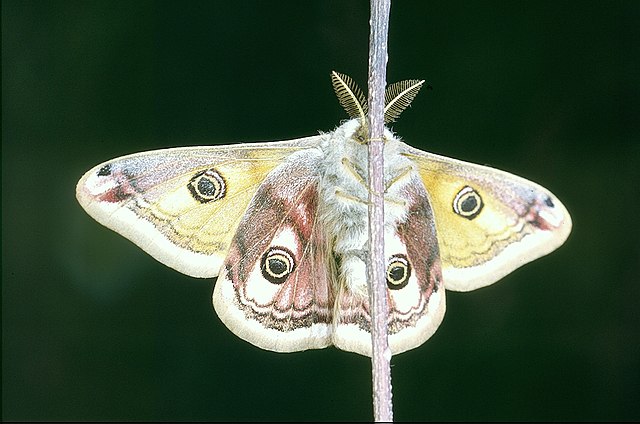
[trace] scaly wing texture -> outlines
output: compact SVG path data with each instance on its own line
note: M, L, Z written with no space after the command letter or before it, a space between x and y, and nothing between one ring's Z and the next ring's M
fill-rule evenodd
M76 189L76 196L82 207L97 221L129 239L161 262L181 272L196 277L215 277L229 248L230 242L243 214L255 192L270 171L296 151L317 145L321 136L280 142L207 147L188 147L151 151L117 158L94 167L81 178Z
M317 222L318 186L320 180L319 151L306 150L294 155L282 166L274 170L260 186L239 225L214 290L213 303L218 316L237 336L261 348L281 352L289 352L324 347L330 344L332 291L332 270L324 230Z
M444 282L447 289L462 291L471 290L491 284L517 268L556 249L567 239L571 229L571 219L565 207L551 192L532 182L503 171L423 152L405 145L406 149L404 154L415 162L429 195L434 212L442 262Z

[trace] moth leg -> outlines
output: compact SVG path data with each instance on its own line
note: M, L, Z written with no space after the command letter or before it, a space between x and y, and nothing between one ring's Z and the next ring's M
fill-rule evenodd
M368 206L370 202L361 199L355 196L346 193L340 190L335 191L336 196L341 197L348 200L364 204ZM407 202L401 199L385 197L385 202L392 203L403 207L407 205Z
M362 185L369 190L369 187L365 180L359 172L357 166L347 158L342 158L342 164L351 175ZM386 183L385 188L385 194L391 186L411 173L415 170L410 166L406 166L400 170L396 176Z
M336 189L335 191L335 195L351 201L358 202L367 205L369 204L369 202L352 195L346 193L341 190Z
M356 165L347 158L343 158L341 162L342 162L342 164L351 175L363 186L368 188L368 186L365 181L363 177L358 171L358 169Z
M412 172L413 172L413 168L410 166L406 166L405 168L401 169L399 173L388 182L385 187L385 194L391 186Z
M405 200L394 198L385 197L385 202L394 204L398 206L404 207L408 204Z
M370 188L358 171L356 165L347 158L343 158L342 163L345 168L366 190L370 192ZM400 170L400 171L395 177L386 184L385 189L386 194L389 188L389 187L409 174L414 170L410 165ZM368 205L369 202L343 192L339 190L336 190L336 195L344 198ZM386 196L385 201L396 204L400 206L405 206L406 202L401 199L391 199Z

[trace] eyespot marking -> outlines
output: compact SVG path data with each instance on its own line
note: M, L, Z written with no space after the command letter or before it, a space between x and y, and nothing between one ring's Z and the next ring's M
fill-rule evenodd
M263 277L268 281L274 284L281 284L285 282L289 276L294 270L296 266L293 253L289 250L283 247L275 246L277 247L272 247L262 256L261 263L261 269Z
M469 186L465 186L457 193L453 201L453 209L455 213L470 220L475 218L481 211L484 205L481 197L476 190Z
M202 203L219 200L225 197L227 188L226 182L222 175L214 168L210 168L194 175L190 180L187 186L190 192L195 199Z
M396 290L404 288L408 284L411 274L411 266L407 258L404 254L397 254L390 257L387 267L387 285L389 289Z

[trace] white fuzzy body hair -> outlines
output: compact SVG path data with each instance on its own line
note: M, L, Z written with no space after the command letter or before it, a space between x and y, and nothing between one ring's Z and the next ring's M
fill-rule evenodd
M325 234L333 234L328 251L334 253L339 260L338 274L340 279L352 293L367 296L367 276L366 265L363 259L367 249L368 231L368 146L359 142L356 137L361 122L357 119L351 119L340 126L333 132L327 133L319 147L322 151L322 168L323 180L320 185L319 221L324 227ZM385 198L385 236L391 236L395 231L397 223L405 219L407 208L402 195L405 185L410 182L410 175L416 172L413 163L400 153L404 144L385 128L384 164Z

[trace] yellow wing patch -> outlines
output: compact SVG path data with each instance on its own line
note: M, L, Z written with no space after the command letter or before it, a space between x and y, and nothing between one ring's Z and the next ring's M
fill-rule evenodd
M191 251L208 255L225 254L229 247L230 242L246 208L258 187L270 171L274 169L290 152L254 152L246 158L220 163L215 163L208 166L194 169L191 174L180 176L177 186L171 190L164 192L157 201L139 209L141 217L148 219L176 245ZM215 201L203 203L195 199L187 187L193 176L209 169L215 169L224 180L225 196Z
M80 203L94 219L126 237L163 263L185 274L197 277L215 277L229 248L230 242L243 215L256 190L269 173L295 151L317 145L319 136L282 142L213 147L191 147L161 150L130 155L101 164L88 171L78 183L76 194Z
M552 193L537 184L503 171L423 152L407 146L408 151L405 155L413 160L428 192L434 213L445 284L448 289L466 291L491 284L518 267L552 251L565 241L571 229L571 219L566 209ZM473 198L464 203L469 192Z

